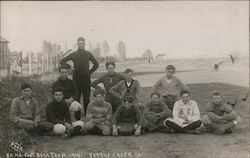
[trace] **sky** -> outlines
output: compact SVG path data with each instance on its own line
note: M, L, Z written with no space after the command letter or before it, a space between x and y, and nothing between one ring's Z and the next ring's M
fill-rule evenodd
M73 2L67 1L52 1L38 2L24 1L20 2L6 1L1 1L1 36L10 41L9 47L11 51L37 52L41 52L42 46L42 40L46 39L54 43L60 44L62 49L69 48L75 48L77 38L81 36L85 38L87 43L95 43L107 40L110 46L110 54L117 54L117 44L120 40L125 42L127 53L127 57L140 57L146 49L150 49L154 55L161 53L166 54L171 58L186 58L221 57L226 56L232 52L237 52L241 56L249 56L249 2L247 1L178 1L115 1L84 1L77 1Z

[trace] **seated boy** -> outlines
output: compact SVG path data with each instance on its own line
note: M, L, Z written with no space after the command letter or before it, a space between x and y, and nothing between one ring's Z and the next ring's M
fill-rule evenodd
M87 108L86 117L87 122L85 124L85 128L89 133L93 134L102 135L106 136L111 134L111 118L113 113L111 104L107 102L104 100L105 96L105 90L101 89L96 89L94 92L94 100L90 102Z
M126 96L128 97L124 97L122 105L118 107L117 111L114 114L112 120L112 125L113 129L112 133L114 136L121 135L129 135L134 134L135 136L139 136L141 133L141 127L142 115L138 107L133 104L133 98Z
M12 101L10 113L10 120L14 123L19 127L25 129L26 131L30 131L39 132L37 133L43 132L52 131L53 125L53 124L46 122L41 122L40 119L40 108L37 101L33 96L32 98L32 89L30 85L26 83L25 83L21 85L21 96L19 97L14 98Z
M223 102L220 94L218 91L213 91L211 96L211 100L207 105L206 114L202 117L202 121L205 127L207 127L208 131L212 132L219 135L226 133L230 133L232 132L232 128L239 124L241 121L241 119L236 113L233 109L233 107Z
M55 134L61 135L66 133L68 134L67 136L69 137L75 135L80 132L81 129L84 129L84 125L82 121L79 124L79 120L78 122L73 122L74 126L72 126L72 122L70 113L69 108L69 107L65 101L64 102L64 98L63 89L59 88L55 88L53 94L53 101L49 103L47 107L46 108L47 121L52 123L54 124L54 128L53 130Z
M118 98L121 100L126 96L132 97L134 101L134 105L135 104L143 111L142 93L141 89L140 84L138 81L133 79L133 70L131 69L126 69L124 73L125 75L125 80L123 80L118 83L111 88L110 89L109 91L112 96Z
M163 124L166 118L170 117L172 115L170 110L169 110L167 105L162 101L160 99L160 94L156 92L155 92L151 94L151 100L150 102L146 104L144 112L145 126L145 130L147 130L150 132L158 130L159 131L163 132L165 128L164 124Z
M189 91L185 90L183 90L180 94L182 99L176 102L174 105L172 115L173 113L173 119L166 119L166 121L164 123L165 126L170 128L174 130L175 132L184 133L199 133L198 129L197 131L196 129L200 127L201 123L200 118L200 114L198 105L195 101L190 99L190 95Z
M156 82L152 89L153 92L159 92L161 95L163 100L168 106L168 107L171 111L173 110L173 106L177 99L178 94L180 94L180 91L184 90L188 90L188 88L180 79L175 76L174 75L176 68L172 65L168 65L166 68L166 74Z

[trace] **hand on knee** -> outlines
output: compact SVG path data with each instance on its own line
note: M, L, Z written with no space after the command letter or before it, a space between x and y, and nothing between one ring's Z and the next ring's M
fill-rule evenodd
M205 125L211 124L211 121L208 115L205 115L201 117L201 122Z
M104 136L108 136L111 135L111 129L109 128L104 128L103 131L102 131Z

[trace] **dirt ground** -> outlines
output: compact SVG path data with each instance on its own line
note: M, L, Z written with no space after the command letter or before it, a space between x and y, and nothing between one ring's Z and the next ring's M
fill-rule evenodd
M34 152L35 157L55 157L59 158L64 157L71 158L75 157L88 158L135 158L139 157L144 158L250 158L250 126L249 99L246 101L239 100L239 101L235 109L242 119L242 123L236 128L233 134L228 134L221 136L214 135L209 133L202 133L198 135L188 134L176 134L156 133L146 134L139 137L129 136L121 136L117 137L109 136L105 137L101 136L93 136L89 135L83 136L77 136L71 139L64 140L60 137L53 137L47 136L37 137L33 137L34 143L33 145L24 146L24 150ZM230 97L235 96L240 99L249 88L245 86L245 82L249 82L247 76L247 81L243 80L240 75L233 75L233 79L228 76L221 78L206 77L200 74L205 82L199 83L199 76L195 77L197 83L188 82L192 76L185 74L179 74L188 85L191 91L192 98L197 101L202 115L204 112L205 105L208 101L210 92L215 89L220 90L224 95L225 100ZM151 87L147 87L148 84L152 85L152 76L137 76L140 81L143 79L142 84L146 103L149 99ZM48 91L50 82L39 86L36 81L33 84L35 88L40 90L36 93L37 99L41 99L43 91ZM13 93L10 92L14 90L5 91L5 97L9 98L4 105L0 102L1 106L7 106L9 103L11 98L17 95L17 92ZM1 107L1 121L8 118L9 107L5 108ZM0 133L1 143L6 146L3 136L8 139L9 138L2 133L8 133L9 128L1 128ZM3 157L6 157L6 151L0 150ZM46 103L46 98L43 98L41 102ZM8 89L8 86L0 88ZM154 75L154 82L156 78ZM212 82L217 80L219 82ZM224 73L229 74L229 72Z

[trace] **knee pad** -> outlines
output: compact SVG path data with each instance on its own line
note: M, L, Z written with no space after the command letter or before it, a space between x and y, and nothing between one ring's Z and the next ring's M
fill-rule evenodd
M87 121L84 125L85 129L89 130L93 128L94 126L94 125L90 120L88 123Z

